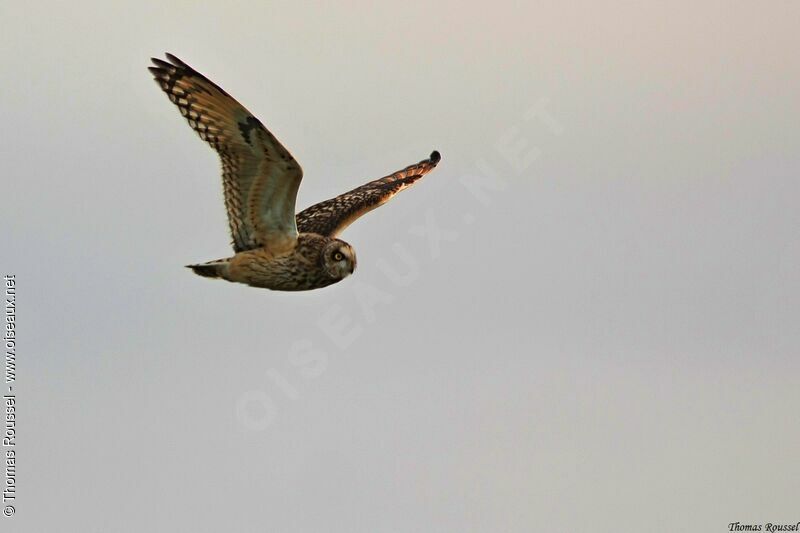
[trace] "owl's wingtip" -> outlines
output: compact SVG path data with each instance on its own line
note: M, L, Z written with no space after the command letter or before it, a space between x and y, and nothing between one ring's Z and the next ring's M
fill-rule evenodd
M441 159L441 154L436 150L435 150L430 154L430 159L432 163L437 164Z
M169 52L165 52L165 55L169 61L173 63L173 65L181 67L186 66L187 66L182 60L173 54Z

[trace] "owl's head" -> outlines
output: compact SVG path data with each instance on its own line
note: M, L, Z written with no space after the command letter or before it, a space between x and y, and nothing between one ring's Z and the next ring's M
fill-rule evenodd
M338 239L334 239L324 247L321 259L326 272L333 278L339 280L343 279L353 273L357 263L354 249L347 243Z

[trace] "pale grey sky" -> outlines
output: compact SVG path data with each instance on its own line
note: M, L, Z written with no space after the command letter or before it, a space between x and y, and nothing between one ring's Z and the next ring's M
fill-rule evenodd
M726 531L729 523L798 522L800 300L800 149L800 6L790 2L591 2L471 5L456 2L334 5L301 3L79 2L5 3L0 7L2 158L2 269L18 278L18 499L14 518L0 517L1 531L531 532ZM441 151L442 163L425 180L351 226L343 235L359 254L355 276L326 289L300 294L270 292L196 277L182 266L230 252L216 155L196 137L145 71L150 58L171 51L224 87L262 120L304 166L298 209Z

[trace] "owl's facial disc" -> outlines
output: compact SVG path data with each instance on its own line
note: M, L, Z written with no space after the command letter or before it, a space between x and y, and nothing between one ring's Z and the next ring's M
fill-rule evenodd
M331 276L337 279L342 279L348 276L354 272L356 265L356 257L353 248L348 244L337 239L327 245L324 251L324 264L327 271Z

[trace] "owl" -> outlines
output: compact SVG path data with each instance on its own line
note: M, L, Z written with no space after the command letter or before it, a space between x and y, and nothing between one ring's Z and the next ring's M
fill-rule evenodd
M427 159L328 200L316 204L295 215L296 194L303 175L300 165L258 119L221 88L172 54L166 54L168 62L152 57L154 65L149 68L159 86L168 96L198 135L217 152L221 160L224 195L234 255L228 258L187 266L200 276L216 278L260 288L287 291L313 290L337 283L354 272L357 262L353 247L337 237L352 222L379 206L435 168L441 156L436 150Z

